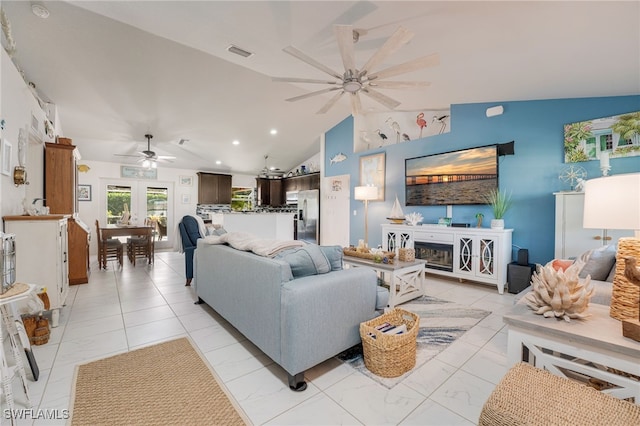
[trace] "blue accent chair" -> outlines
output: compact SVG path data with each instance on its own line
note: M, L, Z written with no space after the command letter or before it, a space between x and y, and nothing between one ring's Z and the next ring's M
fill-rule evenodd
M188 215L184 216L179 224L179 229L182 241L183 250L185 255L185 264L186 286L190 286L193 276L193 266L194 252L197 246L197 240L203 237L200 233L197 220L193 216Z

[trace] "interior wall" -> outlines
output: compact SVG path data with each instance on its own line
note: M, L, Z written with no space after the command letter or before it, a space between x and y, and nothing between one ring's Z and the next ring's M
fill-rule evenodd
M446 206L405 207L404 160L408 158L485 145L515 141L515 155L499 157L499 187L512 193L514 205L505 215L506 228L514 228L513 236L514 252L517 246L529 249L530 262L545 263L554 257L554 232L555 200L552 193L570 189L558 176L568 164L564 164L564 125L568 123L616 115L640 110L640 95L599 98L585 98L453 105L451 109L451 132L355 154L353 150L353 118L349 117L326 133L324 166L326 176L351 174L351 209L349 213L350 229L350 243L355 244L364 233L363 202L353 200L353 187L359 185L359 157L382 152L386 152L385 198L384 202L369 202L369 246L375 246L382 243L380 224L388 222L386 218L397 195L405 213L418 212L424 216L423 223L436 223L439 217L446 216ZM453 221L475 225L475 213L483 213L486 221L493 216L487 205L452 206ZM611 158L611 174L640 172L640 157ZM586 168L588 179L601 176L597 160L575 164ZM504 106L504 114L486 118L486 108L497 105ZM331 164L329 159L341 152L347 156L347 160Z

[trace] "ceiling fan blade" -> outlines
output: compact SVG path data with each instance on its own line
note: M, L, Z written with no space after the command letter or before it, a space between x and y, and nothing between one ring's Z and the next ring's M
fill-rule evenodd
M369 87L361 89L362 93L363 92L368 96L385 106L391 109L394 109L402 103L393 99L381 93L376 91Z
M339 82L326 80L314 79L299 78L277 77L272 77L272 81L277 82L283 82L302 83L325 84L337 84L342 82Z
M419 58L394 66L390 67L378 72L369 75L369 80L381 79L394 76L405 73L411 72L420 69L439 64L439 54L433 54Z
M330 87L332 88L328 88L298 96L286 99L286 101L292 102L308 98L319 94L326 93L332 91L341 89L341 87Z
M341 91L335 95L319 110L318 110L316 114L323 114L327 112L338 100L345 92Z
M173 160L177 158L174 156L160 155L156 157L156 159L161 160Z
M413 38L414 34L410 31L403 27L399 27L394 33L374 55L369 59L361 69L360 74L364 75L377 66L389 56L396 52L400 48L407 43Z
M351 25L334 25L334 32L336 37L345 71L350 71L352 75L356 75L356 70L354 52L353 29Z
M114 154L114 156L129 157L133 157L138 158L139 156L140 155L126 154Z
M342 75L322 64L307 55L296 48L292 46L287 46L289 47L284 48L283 51L324 72L342 81Z
M403 81L405 82L398 81L379 81L375 80L369 83L369 87L377 88L392 89L407 89L414 88L427 87L431 85L431 82L417 81Z
M358 93L357 92L352 94L351 95L350 100L351 98L352 115L358 115L360 114L362 109L361 100Z

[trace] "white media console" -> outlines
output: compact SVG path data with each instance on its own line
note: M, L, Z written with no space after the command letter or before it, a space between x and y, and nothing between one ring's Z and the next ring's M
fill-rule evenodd
M449 227L437 225L421 225L415 226L388 224L382 224L382 244L384 250L397 252L398 248L414 248L416 252L416 259L421 259L425 261L426 272L436 274L495 285L498 289L499 293L503 294L507 281L507 266L512 260L512 229L467 228Z

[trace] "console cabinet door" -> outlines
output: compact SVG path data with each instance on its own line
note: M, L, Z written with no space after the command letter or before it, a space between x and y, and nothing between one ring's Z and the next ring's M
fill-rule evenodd
M454 251L454 273L460 276L466 276L470 279L480 279L484 282L497 280L496 255L498 248L498 239L490 236L486 236L458 234L455 240Z

